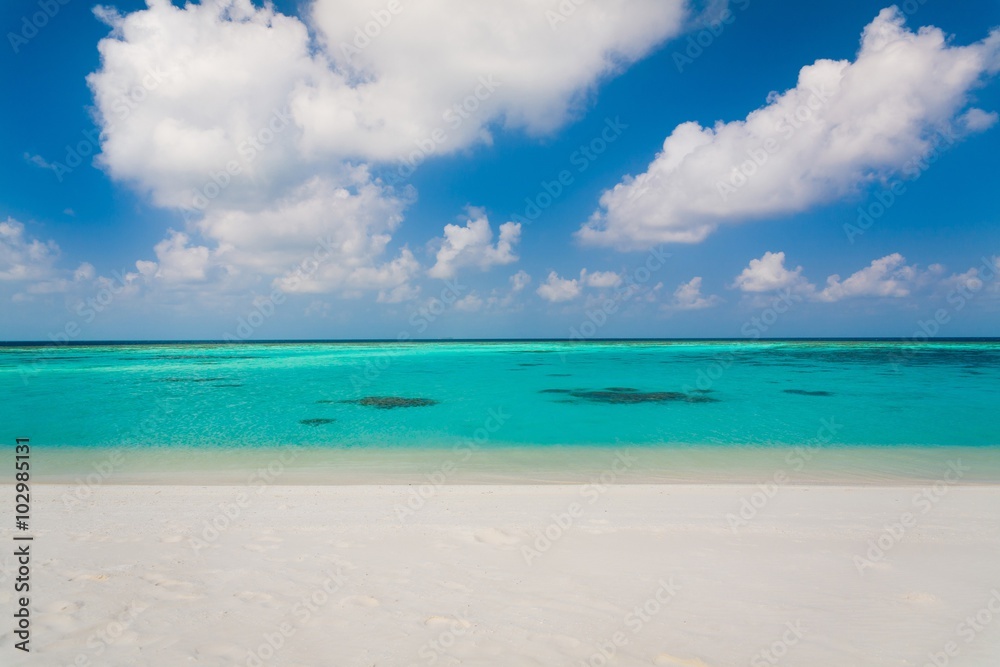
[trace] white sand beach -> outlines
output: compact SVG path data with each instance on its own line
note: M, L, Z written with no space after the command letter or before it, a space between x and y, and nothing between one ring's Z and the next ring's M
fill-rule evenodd
M75 500L71 485L39 484L33 488L30 655L15 650L12 617L16 571L11 528L5 522L0 597L6 620L0 632L3 665L206 666L616 665L869 667L943 665L983 667L997 664L1000 645L1000 486L940 483L920 486L776 486L765 491L754 485L448 485L424 488L403 485L259 486L100 485L83 501Z

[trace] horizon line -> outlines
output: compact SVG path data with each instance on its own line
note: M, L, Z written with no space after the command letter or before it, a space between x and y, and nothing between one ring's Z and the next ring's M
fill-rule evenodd
M776 337L772 338L720 337L669 337L565 338L544 337L534 338L450 338L400 339L389 338L271 339L249 340L201 339L104 339L69 341L35 340L0 340L0 347L66 347L81 346L198 344L225 345L367 343L417 344L430 343L511 343L524 342L575 343L630 342L737 342L752 343L775 342L890 342L924 344L935 342L973 342L1000 341L1000 337L990 336L944 336L920 339L914 337L894 336L842 337Z

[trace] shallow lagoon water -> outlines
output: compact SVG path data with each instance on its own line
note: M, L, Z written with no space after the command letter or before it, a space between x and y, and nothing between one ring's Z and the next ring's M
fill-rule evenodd
M924 344L872 341L616 341L578 342L519 342L148 344L0 348L0 400L7 430L53 447L198 447L250 448L295 445L326 448L443 448L473 440L481 447L649 447L698 446L781 447L816 441L824 447L1000 447L996 415L1000 413L1000 341L947 341Z

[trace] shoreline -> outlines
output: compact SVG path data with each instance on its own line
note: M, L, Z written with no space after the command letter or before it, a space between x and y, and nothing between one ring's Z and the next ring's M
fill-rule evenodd
M448 448L401 448L339 449L316 447L204 448L170 448L32 447L33 482L43 484L106 484L235 485L260 483L286 485L486 485L497 484L538 485L583 484L595 482L622 484L720 484L902 486L935 482L948 474L960 485L1000 485L1000 449L991 447L816 447L634 446L612 447L477 447L466 444Z

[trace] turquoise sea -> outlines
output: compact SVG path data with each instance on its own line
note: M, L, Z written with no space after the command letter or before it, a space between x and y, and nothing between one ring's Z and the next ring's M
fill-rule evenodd
M340 449L448 447L474 438L482 447L609 446L722 446L779 447L811 442L826 447L1000 447L1000 340L957 340L922 344L878 341L695 341L320 343L203 344L193 343L0 347L0 408L7 440L20 435L51 447L234 448L298 445Z

